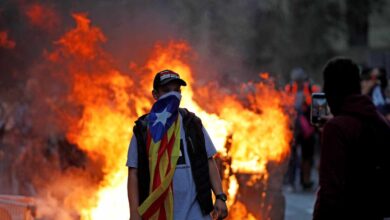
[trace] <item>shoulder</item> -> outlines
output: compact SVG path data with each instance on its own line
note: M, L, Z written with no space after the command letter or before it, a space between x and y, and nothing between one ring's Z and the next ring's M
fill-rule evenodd
M179 112L182 117L185 118L191 116L196 114L190 111L186 108L179 108Z
M358 118L353 116L347 115L339 115L341 116L337 116L330 120L326 123L324 129L324 133L333 133L339 135L337 136L355 137L359 136L360 133L362 129L362 121Z
M338 115L340 116L336 116L330 120L329 119L329 124L336 126L341 126L346 124L351 125L357 125L361 124L361 120L358 118L354 116L348 115Z
M146 114L142 116L137 119L134 123L133 130L133 134L138 135L139 135L145 132L147 128L148 122L148 114Z
M146 114L145 114L139 117L136 121L140 121L147 120L149 113L148 113Z
M196 114L192 112L185 108L179 108L179 111L181 115L183 118L183 122L184 124L188 124L190 122L194 122L201 123L201 119L200 118L196 116Z
M137 119L134 123L136 124L134 125L143 124L147 123L148 117L149 114L145 114L143 115Z

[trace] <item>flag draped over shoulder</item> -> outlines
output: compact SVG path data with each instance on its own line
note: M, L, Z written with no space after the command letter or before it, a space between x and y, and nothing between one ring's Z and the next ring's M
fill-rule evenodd
M162 220L173 220L173 200L172 181L177 162L180 155L180 125L178 108L180 103L181 94L177 92L170 92L159 98L153 106L148 118L147 150L148 154L149 162L150 182L149 195L143 203L138 208L138 210L143 219Z

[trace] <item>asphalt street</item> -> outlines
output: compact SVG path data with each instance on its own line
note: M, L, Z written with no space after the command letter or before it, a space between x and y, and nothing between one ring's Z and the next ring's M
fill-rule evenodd
M315 192L313 191L308 192L300 191L292 192L285 190L284 192L286 200L285 220L310 220L312 219L312 215L315 199Z

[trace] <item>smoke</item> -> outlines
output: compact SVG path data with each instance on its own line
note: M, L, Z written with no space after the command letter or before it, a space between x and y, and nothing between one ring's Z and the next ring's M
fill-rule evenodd
M192 60L195 72L201 83L216 80L236 83L256 79L259 69L255 69L255 54L261 52L253 50L253 45L257 39L258 33L256 25L258 25L257 16L262 13L260 9L261 5L256 1L232 2L205 1L201 2L181 1L176 0L165 2L147 2L141 1L123 2L115 4L104 2L99 2L93 5L86 3L79 7L81 11L87 11L92 21L102 28L108 39L106 46L107 50L114 54L122 68L126 68L130 60L137 63L142 62L145 57L156 42L164 42L180 39L188 41L197 57Z
M203 83L213 80L222 81L228 84L257 79L257 74L262 71L280 72L283 68L271 63L281 64L275 52L273 38L279 38L279 33L274 31L285 27L268 26L274 18L263 16L272 11L277 11L281 3L269 1L234 1L228 2L208 1L196 2L175 0L166 2L124 1L109 2L105 1L84 1L80 2L26 1L20 0L18 1L3 1L0 26L11 28L11 33L18 45L15 54L19 55L9 63L18 63L17 67L1 68L5 70L10 68L14 69L15 75L23 81L23 76L26 71L41 55L43 49L51 48L53 43L67 30L74 24L70 15L75 12L86 12L93 23L100 27L108 39L104 47L111 53L122 70L127 70L130 62L140 63L144 60L156 41L165 42L174 39L182 39L188 41L198 56L193 61L196 73ZM277 57L270 60L272 53Z
M215 1L207 1L199 4L182 1L177 1L173 4L174 10L178 12L178 24L184 31L184 35L191 43L199 56L199 65L196 65L196 72L202 75L211 75L205 80L217 79L226 82L232 81L236 83L239 81L246 81L251 78L254 79L253 75L258 75L251 69L249 48L256 35L255 26L255 16L258 11L259 4L255 1L232 1L228 3ZM204 74L204 72L210 69L215 71L213 72Z

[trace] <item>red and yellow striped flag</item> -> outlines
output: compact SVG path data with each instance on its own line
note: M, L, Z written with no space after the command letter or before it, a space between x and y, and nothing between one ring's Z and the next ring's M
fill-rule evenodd
M149 125L147 139L147 149L149 161L150 183L150 192L147 198L138 208L138 210L143 219L158 220L173 220L173 200L172 181L178 159L180 155L180 118L177 110L173 112L166 108L161 112L161 108L157 108L157 113L152 107L151 116L156 118ZM164 129L156 132L159 127Z

